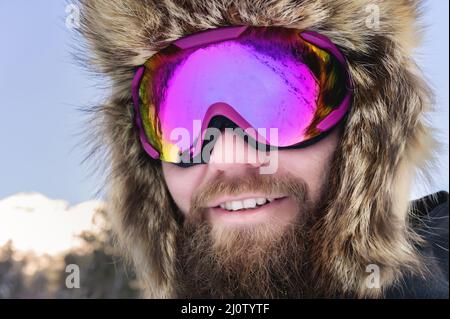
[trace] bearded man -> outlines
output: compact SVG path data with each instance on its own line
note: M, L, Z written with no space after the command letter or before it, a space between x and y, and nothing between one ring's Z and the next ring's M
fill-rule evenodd
M86 61L111 81L111 97L93 113L99 123L98 140L106 149L111 172L108 181L109 212L123 250L135 267L146 298L317 298L448 297L448 194L440 191L413 203L408 199L416 170L425 170L438 144L424 120L424 113L432 110L431 94L411 56L418 43L417 18L421 1L317 0L290 1L280 0L265 1L191 0L185 1L81 0L81 31L89 49Z

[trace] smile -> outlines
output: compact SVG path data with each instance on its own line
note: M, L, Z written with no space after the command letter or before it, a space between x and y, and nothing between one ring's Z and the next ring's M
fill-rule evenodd
M243 194L239 196L226 196L219 198L208 207L208 219L212 224L223 225L238 225L261 224L270 224L274 226L277 224L286 224L293 219L298 211L295 201L290 197L285 195L263 194Z
M220 204L219 207L228 211L235 211L251 209L255 209L256 207L263 206L275 200L272 198L257 197L259 198L250 198L242 200L234 201L227 201Z
M262 197L249 197L241 199L228 199L220 201L219 203L212 206L212 207L221 211L230 212L248 212L252 211L265 207L274 202L280 200L284 198L284 196L274 197Z

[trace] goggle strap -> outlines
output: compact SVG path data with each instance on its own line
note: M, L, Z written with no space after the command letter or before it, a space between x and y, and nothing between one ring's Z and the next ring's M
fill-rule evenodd
M247 28L247 26L239 26L237 27L227 27L216 29L211 30L207 30L182 38L173 42L173 46L174 45L181 49L186 49L215 42L227 40L234 39L240 36Z

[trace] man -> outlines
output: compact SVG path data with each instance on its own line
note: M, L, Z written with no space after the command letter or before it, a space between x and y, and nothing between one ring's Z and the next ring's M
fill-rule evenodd
M111 172L108 198L110 214L124 252L134 263L146 297L161 298L205 297L226 298L297 298L308 297L355 298L448 297L448 193L442 192L415 202L408 201L413 176L418 168L424 170L437 144L423 118L423 113L431 109L431 95L411 57L412 50L417 46L417 18L420 1L327 1L179 1L81 0L81 30L90 50L89 63L111 79L112 97L95 112L101 123L101 145L107 147Z

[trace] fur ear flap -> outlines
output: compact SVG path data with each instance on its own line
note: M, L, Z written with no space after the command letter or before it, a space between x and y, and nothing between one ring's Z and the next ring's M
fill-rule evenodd
M113 97L110 101L99 107L94 115L96 121L100 127L95 138L99 140L100 147L106 150L106 157L103 165L108 165L109 175L107 181L108 192L107 203L107 212L116 234L117 241L128 261L134 264L138 278L141 283L146 297L153 298L167 298L172 297L173 280L173 261L175 257L175 235L178 230L178 225L172 204L171 198L162 175L161 164L149 157L142 149L134 127L131 101L118 97Z

